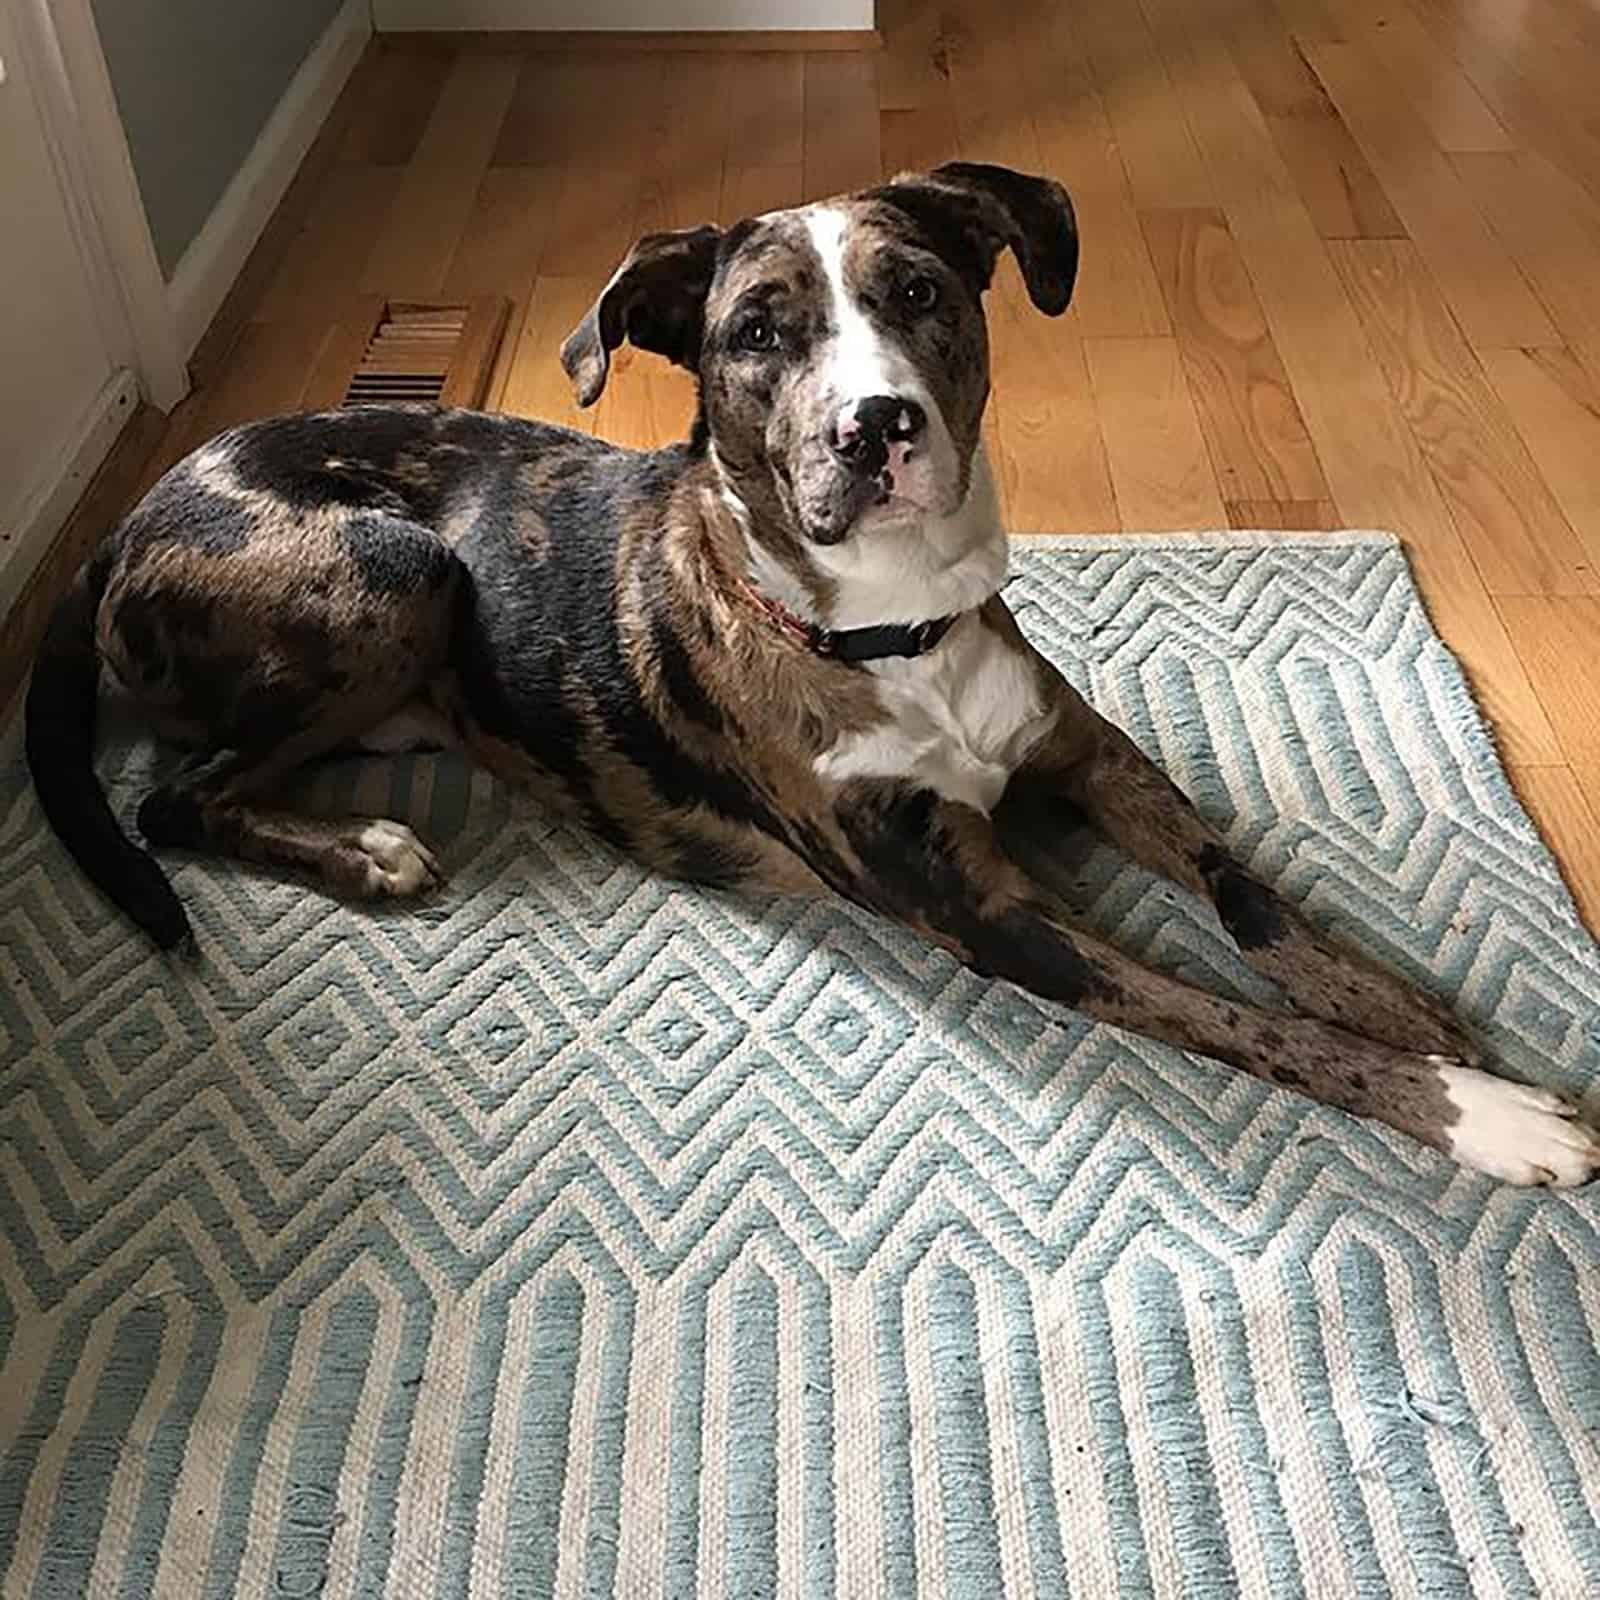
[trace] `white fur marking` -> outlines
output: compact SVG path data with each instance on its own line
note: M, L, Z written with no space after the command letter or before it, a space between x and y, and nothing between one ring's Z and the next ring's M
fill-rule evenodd
M1546 1090L1523 1086L1474 1069L1456 1065L1440 1065L1439 1073L1460 1118L1448 1129L1452 1159L1516 1185L1544 1184L1565 1187L1581 1184L1600 1171L1600 1134L1577 1119L1576 1108L1561 1096Z
M916 373L901 351L884 339L851 298L844 276L844 252L849 219L845 212L825 206L811 208L803 213L811 242L821 262L829 288L835 332L832 354L827 367L828 378L845 408L870 396L902 394L922 389Z
M827 206L814 206L801 213L828 284L835 333L824 364L825 379L839 401L841 414L853 415L856 406L868 397L890 395L917 400L928 419L925 438L895 479L894 492L932 512L942 488L947 494L956 476L955 450L945 419L921 372L892 340L886 338L857 305L845 280L844 253L851 218L846 212Z
M817 773L839 783L858 777L907 778L932 789L945 798L989 812L1031 749L1048 731L1055 715L1042 698L1032 663L972 614L960 619L937 648L922 657L888 659L871 664L885 721L866 731L847 734L815 760Z

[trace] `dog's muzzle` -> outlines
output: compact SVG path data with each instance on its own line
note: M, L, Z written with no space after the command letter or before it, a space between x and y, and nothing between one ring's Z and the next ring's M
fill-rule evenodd
M842 542L865 511L888 503L902 486L904 469L926 442L927 418L923 406L912 398L892 395L874 395L844 405L827 429L826 454L813 451L799 485L799 519L807 537L817 544L832 545Z

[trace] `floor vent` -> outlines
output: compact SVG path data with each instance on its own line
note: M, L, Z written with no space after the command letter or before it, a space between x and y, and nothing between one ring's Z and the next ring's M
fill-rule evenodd
M341 403L350 406L380 403L419 402L471 407L482 406L509 312L509 303L500 297L486 297L463 304L386 301L374 321Z

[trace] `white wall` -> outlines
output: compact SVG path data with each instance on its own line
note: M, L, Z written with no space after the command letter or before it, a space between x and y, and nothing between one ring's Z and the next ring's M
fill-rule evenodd
M169 280L184 250L195 238L247 156L299 68L338 10L342 0L92 0L98 30L162 270Z
M614 30L865 30L874 27L874 0L374 0L373 20L378 31L412 29Z
M62 480L98 465L87 442L102 450L127 412L131 386L117 398L118 373L85 256L51 150L31 57L24 55L8 3L0 2L0 212L0 449L0 612L8 604L59 521L60 507L47 503Z

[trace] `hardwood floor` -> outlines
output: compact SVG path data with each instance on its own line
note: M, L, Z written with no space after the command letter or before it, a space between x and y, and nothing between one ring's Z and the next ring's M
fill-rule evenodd
M1452 0L883 0L879 54L508 53L441 40L374 43L202 352L201 385L158 440L143 481L217 427L313 397L368 296L503 293L515 306L491 402L642 445L682 435L693 399L686 379L648 359L625 358L600 408L575 410L555 350L638 231L750 214L959 155L1055 172L1077 198L1086 256L1076 305L1057 323L1035 317L1007 265L992 297L996 400L988 434L1012 527L1073 532L1185 526L1389 527L1405 537L1437 626L1466 663L1516 779L1592 917L1600 896L1600 227L1600 125L1592 115L1600 52L1597 0L1546 0L1515 10Z

